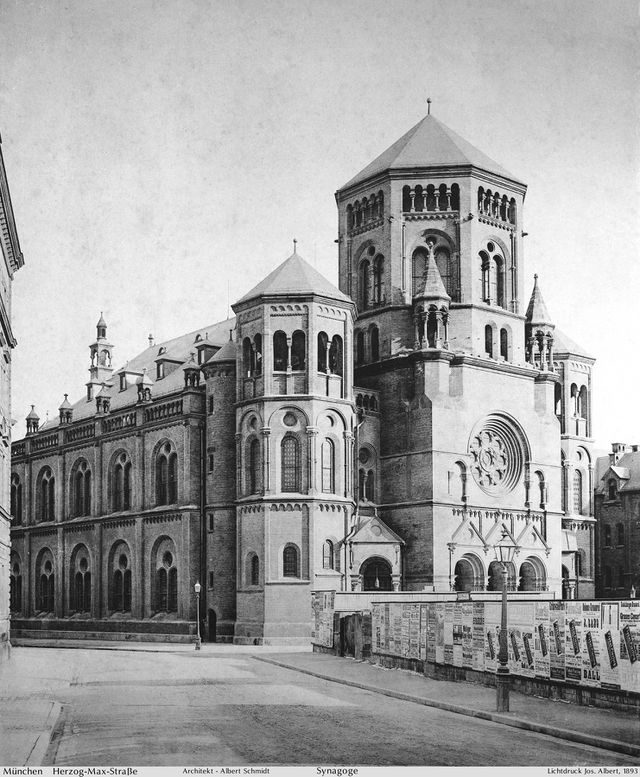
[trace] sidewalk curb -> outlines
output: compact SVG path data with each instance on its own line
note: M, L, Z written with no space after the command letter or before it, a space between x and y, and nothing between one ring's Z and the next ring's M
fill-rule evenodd
M24 764L25 767L37 767L41 766L44 759L49 748L62 713L62 705L57 702L51 702L49 712L46 719L44 728L38 736L31 749Z
M298 667L270 658L253 655L254 660L260 661L328 681L380 694L385 696L440 709L450 712L484 720L573 742L616 752L635 757L640 757L640 746L607 738L588 735L565 729L552 727L542 724L534 723L520 718L510 717L500 714L461 706L423 697L416 696L352 681L333 677L307 669Z

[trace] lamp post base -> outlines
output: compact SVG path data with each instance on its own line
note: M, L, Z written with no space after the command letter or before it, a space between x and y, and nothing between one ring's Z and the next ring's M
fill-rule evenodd
M195 650L200 650L201 648L201 639L199 636L196 638L195 645Z
M509 668L500 666L497 670L496 679L497 703L497 712L509 712L509 703L510 677Z

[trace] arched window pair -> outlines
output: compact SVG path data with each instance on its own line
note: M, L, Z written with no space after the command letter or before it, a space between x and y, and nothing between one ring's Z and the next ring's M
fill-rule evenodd
M173 504L177 503L177 454L173 451L170 443L165 443L159 453L156 460L156 504L160 505Z
M338 335L334 335L330 342L328 336L325 332L318 333L317 345L318 349L317 354L317 368L318 372L329 373L342 376L344 371L343 344L342 338Z
M502 307L506 307L505 296L505 260L494 244L490 242L487 245L487 250L480 252L479 256L481 265L482 277L482 297L484 304L495 305Z
M323 569L333 570L337 569L337 557L335 551L335 545L331 540L327 539L323 544Z
M11 554L10 579L10 612L17 613L22 611L22 570L21 561L17 554Z
M71 611L76 612L91 612L91 582L90 559L86 546L79 546L73 551L69 581L69 606Z
M432 246L435 262L447 294L455 301L457 300L457 292L455 280L454 266L451 256L451 248L440 235L428 235L427 238ZM414 297L424 291L428 260L428 250L421 246L414 251L412 259L412 293Z
M367 249L367 253L360 263L358 273L358 303L360 310L365 310L371 307L380 305L385 302L384 279L384 258L382 254L376 252L375 246L371 246Z
M178 606L178 574L176 556L174 548L164 547L166 541L156 554L155 563L155 585L154 608L155 612L177 612Z
M47 548L40 552L36 566L37 573L36 584L36 610L40 612L47 613L54 612L55 602L55 576L53 558L51 551Z
M290 369L294 371L303 371L306 367L306 340L305 333L300 330L294 331L291 340L291 348L289 353L289 345L287 340L287 336L284 331L279 330L273 335L274 371L287 371Z
M81 461L75 466L72 478L72 489L73 497L72 514L76 517L91 515L91 472L86 461Z
M377 326L372 325L368 331L370 354L370 361L380 361L380 347L379 330ZM356 352L355 357L356 364L363 364L367 360L366 349L366 339L364 331L360 330L356 332L355 339Z
M126 543L120 542L115 545L111 553L109 597L109 609L113 612L130 612L132 604L132 577L130 551Z
M117 456L113 467L112 478L112 491L111 498L113 511L117 512L131 509L131 487L132 465L127 453L123 452Z
M46 466L40 471L38 489L38 516L40 521L51 521L55 520L55 478L50 467Z
M262 375L262 337L259 333L254 336L253 342L249 337L245 337L243 341L243 373L244 377L258 377Z
M247 451L246 460L246 492L249 494L257 494L261 492L262 477L261 466L261 448L260 441L257 437L253 437L248 441L246 451Z
M321 450L322 491L325 493L336 493L336 454L335 443L328 437L323 440Z
M587 388L584 384L580 388L574 383L570 386L571 408L571 412L574 417L582 418L586 419L588 412L588 395Z
M11 477L11 515L15 525L21 525L23 521L23 489L21 481L18 475L15 472Z
M375 502L375 472L371 469L367 470L364 468L359 468L359 489L360 501L368 501Z

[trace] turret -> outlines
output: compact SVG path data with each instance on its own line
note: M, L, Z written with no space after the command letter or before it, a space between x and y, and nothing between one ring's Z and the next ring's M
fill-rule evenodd
M59 408L59 414L60 424L68 424L72 422L72 418L73 412L72 406L68 400L68 394L64 394L64 399Z
M200 384L200 368L195 359L195 353L192 352L189 359L183 367L185 388L197 388Z
M526 353L528 362L542 371L554 371L553 354L554 331L555 326L552 322L538 284L538 277L537 273L534 277L534 286L526 314L525 334L526 338Z
M150 402L152 397L152 392L153 382L147 373L146 366L143 370L142 376L136 381L138 397L138 402Z
M428 252L423 287L414 297L414 318L416 333L415 349L427 347L448 349L448 322L449 304L451 299L444 286L434 255L435 242L430 240L427 244Z
M113 345L107 341L107 325L102 313L96 327L96 341L90 345L90 379L87 385L87 401L93 400L97 387L102 384L110 382L113 370L112 365L112 359Z
M34 434L38 432L39 422L39 417L35 410L35 406L31 404L31 410L26 418L26 423L27 435Z
M97 414L102 415L108 414L110 409L110 387L106 383L102 383L102 387L96 398L96 404Z

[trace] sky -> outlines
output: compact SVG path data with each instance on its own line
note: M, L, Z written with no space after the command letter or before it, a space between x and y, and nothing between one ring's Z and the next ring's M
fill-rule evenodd
M640 444L640 331L636 306L640 297L638 6L630 0L482 0L349 0L135 0L0 0L0 133L25 266L14 276L13 323L18 345L13 354L13 439L24 435L24 418L33 403L42 418L54 417L65 392L73 402L84 394L96 321L103 310L118 367L146 347L150 332L158 342L226 318L229 306L290 254L296 236L299 253L336 284L337 280L337 215L334 192L425 115L429 96L435 116L529 185L524 207L526 304L535 271L554 323L596 358L593 404L595 445L606 450L614 440Z

